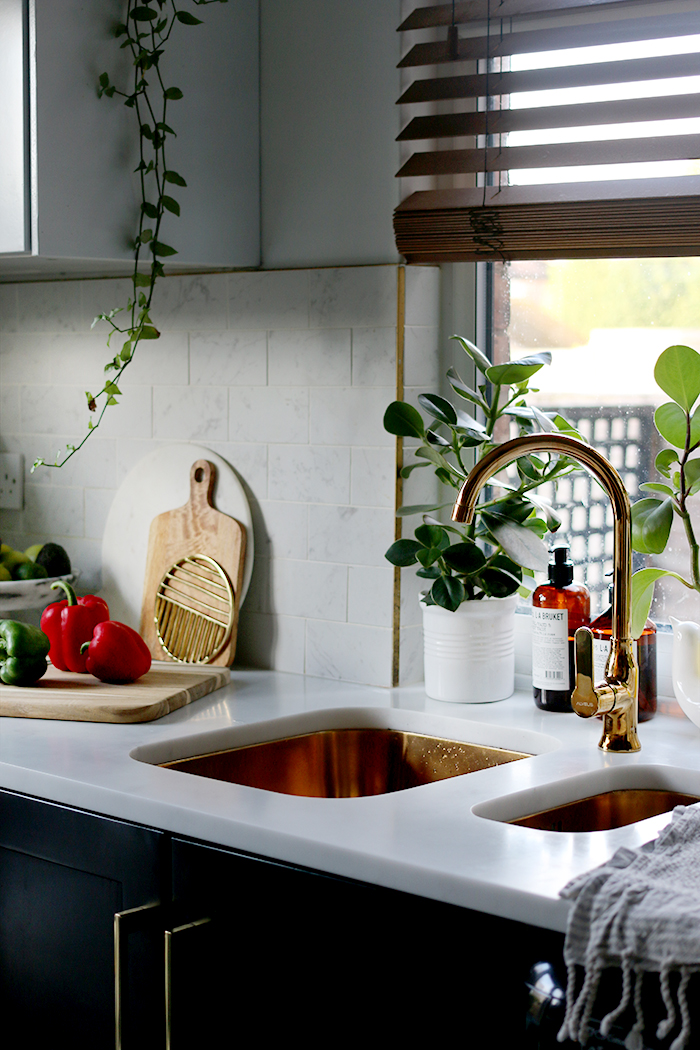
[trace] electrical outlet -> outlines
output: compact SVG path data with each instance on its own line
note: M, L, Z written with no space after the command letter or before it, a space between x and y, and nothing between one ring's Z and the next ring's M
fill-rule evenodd
M23 510L24 473L23 454L0 454L0 509Z

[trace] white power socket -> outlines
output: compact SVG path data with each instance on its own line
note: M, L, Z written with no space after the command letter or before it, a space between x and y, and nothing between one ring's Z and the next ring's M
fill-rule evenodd
M0 455L0 509L23 510L24 481L24 470L23 457L22 453L16 454L6 453Z

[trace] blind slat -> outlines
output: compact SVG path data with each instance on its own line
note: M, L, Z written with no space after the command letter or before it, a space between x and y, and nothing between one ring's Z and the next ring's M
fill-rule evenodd
M589 11L593 6L599 10L615 9L619 10L623 5L629 7L638 6L640 0L589 0L583 5L580 0L504 0L496 7L496 0L468 0L454 4L454 24L466 24L473 21L485 21L490 11L492 17L506 18L548 14L565 9L570 13L578 11ZM399 27L399 31L419 30L453 25L453 8L452 3L415 9Z

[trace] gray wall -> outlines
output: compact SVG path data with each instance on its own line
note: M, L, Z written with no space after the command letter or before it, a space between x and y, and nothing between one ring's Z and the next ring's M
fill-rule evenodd
M397 262L399 258L393 239L392 212L398 201L398 144L399 116L396 101L398 94L400 0L261 0L262 267L266 268Z

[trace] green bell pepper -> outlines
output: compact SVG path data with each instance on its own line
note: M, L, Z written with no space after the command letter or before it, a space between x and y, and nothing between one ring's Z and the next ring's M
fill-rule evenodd
M47 657L50 646L49 638L43 631L33 625L11 620L0 620L0 680L6 684L14 686L27 686L32 684L44 675L47 669Z

